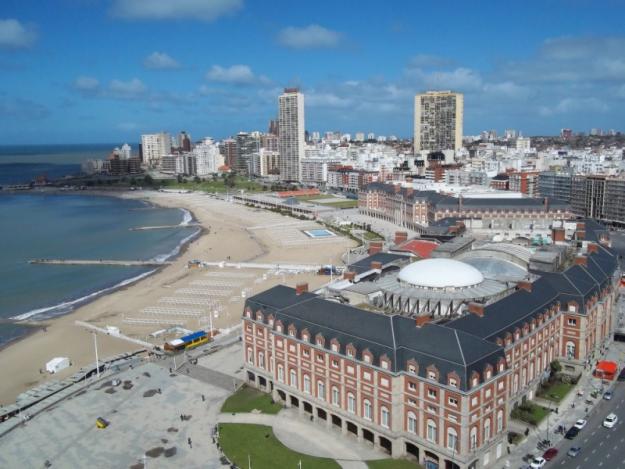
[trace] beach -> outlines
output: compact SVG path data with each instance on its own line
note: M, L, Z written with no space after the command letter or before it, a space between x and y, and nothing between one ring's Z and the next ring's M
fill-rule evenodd
M189 261L313 264L341 264L341 255L355 244L352 240L338 236L322 240L308 239L302 230L316 227L315 223L243 206L197 193L184 194L149 191L136 191L116 195L123 197L142 199L160 206L187 209L203 229L200 235L184 247L180 255L152 275L84 304L69 314L51 320L34 322L40 328L23 339L10 344L0 351L0 367L7 378L0 382L0 405L13 403L18 394L49 379L61 379L76 372L80 367L95 362L94 336L82 327L75 325L75 321L82 321L101 327L113 326L126 336L162 345L163 341L173 338L169 333L150 337L152 333L177 325L192 330L209 327L209 315L215 328L227 328L239 324L245 298L279 283L291 286L306 281L312 290L326 283L330 278L312 273L288 273L278 269L188 268ZM115 337L99 334L97 338L99 358L137 349L137 345ZM73 365L56 376L41 372L47 361L58 356L69 357Z

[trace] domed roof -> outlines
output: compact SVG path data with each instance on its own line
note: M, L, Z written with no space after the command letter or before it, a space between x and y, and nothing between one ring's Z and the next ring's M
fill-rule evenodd
M412 263L401 269L398 275L399 280L417 287L428 288L463 288L473 286L479 284L485 280L482 273L474 267L470 265L456 260L440 258L433 258L419 261Z

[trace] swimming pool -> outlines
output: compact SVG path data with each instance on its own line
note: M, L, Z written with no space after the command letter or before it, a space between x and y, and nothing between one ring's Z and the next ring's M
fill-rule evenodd
M325 229L314 229L312 230L304 230L303 232L308 236L312 238L325 238L337 236L332 231Z

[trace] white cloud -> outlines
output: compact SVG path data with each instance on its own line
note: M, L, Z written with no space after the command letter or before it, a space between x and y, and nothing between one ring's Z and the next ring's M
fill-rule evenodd
M239 84L252 84L257 80L256 77L249 66L240 64L238 65L234 65L230 67L223 67L219 65L213 65L210 70L206 74L206 78L211 81L224 83Z
M443 57L433 55L425 54L417 54L410 59L409 63L409 67L424 68L435 68L444 67L449 65L453 62L451 60Z
M313 91L305 94L306 105L313 107L336 108L346 108L352 106L352 101L343 96L339 96L333 93L327 92L315 92Z
M551 116L555 114L565 114L583 112L598 112L603 113L609 111L609 106L605 102L598 98L594 97L583 97L577 98L567 97L560 100L556 105L551 107L547 106L543 106L539 107L540 114L544 116Z
M144 59L143 64L146 68L153 69L175 69L180 67L180 64L174 59L166 53L160 52L155 51L149 55Z
M330 30L319 25L312 24L305 27L288 27L283 29L278 35L278 42L284 46L297 49L320 48L331 48L339 45L341 38L341 34L335 31Z
M222 16L233 13L243 7L243 0L178 0L174 1L170 0L115 0L111 8L111 15L125 19L154 20L191 19L191 20L212 21Z
M479 89L482 85L482 79L479 73L467 68L461 67L451 71L437 71L424 75L424 83L428 88L443 89L450 89L459 91L463 91Z
M25 26L19 21L15 19L0 19L0 48L16 49L29 47L33 45L37 37L37 35L33 28Z
M142 81L134 77L133 79L126 81L115 79L110 82L107 89L107 94L112 97L124 99L132 99L140 97L146 93L147 88Z
M490 83L486 83L483 88L484 92L493 96L500 98L506 98L523 99L529 97L532 91L528 87L519 85L511 81L503 81L505 82Z
M76 89L83 92L93 92L99 89L100 84L99 81L95 78L87 76L79 76L74 82L73 86Z

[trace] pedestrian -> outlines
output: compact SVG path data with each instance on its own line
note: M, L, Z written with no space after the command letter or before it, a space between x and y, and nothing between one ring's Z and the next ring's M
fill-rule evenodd
M192 448L192 441L190 437L189 436L188 441L189 447Z
M183 420L183 415L181 413L180 417L180 420L183 421L184 419Z
M203 402L205 402L205 396L203 393L201 396Z

